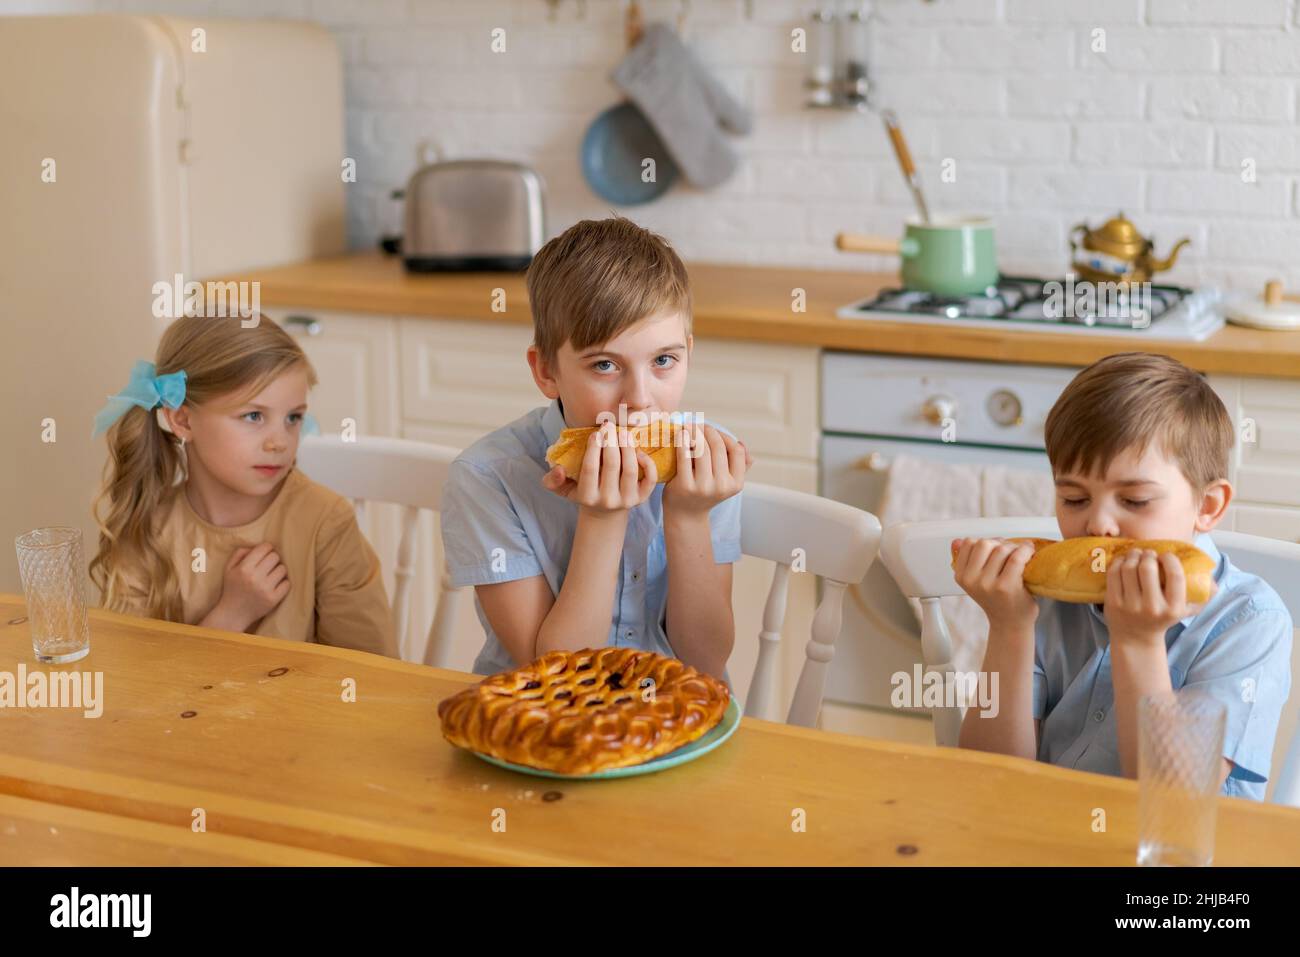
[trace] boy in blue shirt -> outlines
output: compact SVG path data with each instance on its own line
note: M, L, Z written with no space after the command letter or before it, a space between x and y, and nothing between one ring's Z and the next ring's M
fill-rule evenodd
M1202 607L1188 605L1183 567L1173 555L1133 549L1110 562L1104 605L1072 604L1032 597L1021 580L1033 547L992 540L958 540L956 581L984 610L991 626L983 668L1000 674L1000 712L990 719L969 708L961 729L960 746L1028 757L1082 770L1137 777L1137 705L1143 695L1195 688L1224 703L1227 715L1220 783L1222 794L1263 800L1280 713L1289 691L1292 621L1284 603L1266 582L1237 568L1216 548L1208 533L1222 520L1234 492L1226 477L1234 428L1223 404L1203 377L1165 355L1126 353L1106 357L1080 372L1055 403L1045 423L1045 441L1057 488L1057 518L1063 538L1099 536L1190 541L1215 560L1215 593Z
M681 259L662 238L621 217L581 221L542 247L529 267L527 282L535 335L526 357L535 382L550 403L479 439L452 463L440 515L445 555L453 585L475 585L476 609L487 639L472 668L481 675L512 669L554 650L621 645L655 651L722 678L734 642L731 563L739 560L741 491L752 458L730 432L688 421L690 443L677 446L677 475L660 485L653 460L628 440L628 427L654 423L678 410L693 345L689 279ZM578 476L549 465L544 455L565 427L601 426L591 438Z

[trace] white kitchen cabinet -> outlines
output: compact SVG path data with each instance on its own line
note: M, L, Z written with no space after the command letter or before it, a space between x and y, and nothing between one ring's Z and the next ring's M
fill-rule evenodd
M744 441L752 453L771 461L816 462L820 429L818 405L819 348L696 338L682 407L723 425Z
M526 365L525 352L531 341L531 326L480 321L406 317L401 320L403 422L434 427L444 442L459 438L462 445L548 401L537 388ZM726 426L766 461L796 467L816 463L819 426L817 403L818 349L724 340L697 339L681 407Z
M442 443L462 447L547 401L534 383L524 356L532 338L531 326L483 321L403 317L400 322L401 361L400 374L404 426L433 427Z
M1230 509L1231 520L1238 531L1295 540L1294 530L1300 521L1300 383L1295 380L1210 375L1210 383L1223 400L1233 421L1236 439L1229 463L1229 478L1234 486L1236 498Z
M344 419L355 419L358 434L389 436L398 434L400 413L397 372L397 320L392 317L333 312L328 310L287 308L268 310L267 314L295 337L315 368L320 383L311 395L310 408L325 434L340 433Z
M1241 500L1300 507L1300 391L1294 382L1263 379L1241 379L1236 482ZM1253 442L1249 430L1253 428Z
M1278 507L1241 504L1232 507L1234 518L1231 527L1238 532L1300 543L1300 509L1291 509Z

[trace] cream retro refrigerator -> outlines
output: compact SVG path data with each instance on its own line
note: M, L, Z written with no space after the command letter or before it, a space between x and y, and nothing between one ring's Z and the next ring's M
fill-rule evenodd
M152 318L153 284L182 275L186 280L341 253L345 245L342 82L337 46L329 33L314 25L287 21L193 20L154 16L105 15L58 17L0 17L0 370L3 376L0 592L22 592L12 539L43 524L81 526L89 562L98 537L90 509L105 457L104 438L90 439L93 416L108 395L124 385L134 358L151 358L164 321Z

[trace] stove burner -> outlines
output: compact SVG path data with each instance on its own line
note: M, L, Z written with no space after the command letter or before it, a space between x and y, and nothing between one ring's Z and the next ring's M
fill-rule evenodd
M1039 323L1069 323L1093 327L1141 330L1148 327L1173 306L1192 294L1192 290L1181 287L1154 284L1149 287L1149 297L1109 288L1099 289L1081 281L1050 282L1026 277L1003 276L983 294L948 297L913 290L884 289L872 300L860 305L862 311L932 315L953 319L997 319Z

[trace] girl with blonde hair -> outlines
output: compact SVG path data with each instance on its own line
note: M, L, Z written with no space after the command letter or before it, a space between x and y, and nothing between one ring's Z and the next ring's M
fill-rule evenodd
M107 609L141 616L272 637L347 647L397 657L397 648L378 558L357 527L353 507L345 498L310 480L296 468L295 460L315 371L295 340L264 315L249 325L238 318L179 317L162 335L154 363L137 361L128 384L96 417L95 436L106 430L109 455L94 510L101 536L89 571Z

